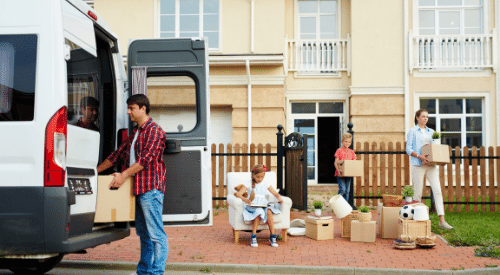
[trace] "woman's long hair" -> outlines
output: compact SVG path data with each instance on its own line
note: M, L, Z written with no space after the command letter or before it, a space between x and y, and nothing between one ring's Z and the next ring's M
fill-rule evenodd
M251 171L252 175L252 192L251 192L249 200L252 202L255 196L255 187L256 183L253 176L260 173L268 171L265 165L258 164L254 166Z

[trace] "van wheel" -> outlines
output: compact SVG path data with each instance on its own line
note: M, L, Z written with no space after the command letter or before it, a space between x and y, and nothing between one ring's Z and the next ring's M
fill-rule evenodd
M55 267L63 258L64 254L59 254L59 255L51 258L36 260L23 260L23 266L12 267L9 269L17 275L40 275L45 273L49 271Z

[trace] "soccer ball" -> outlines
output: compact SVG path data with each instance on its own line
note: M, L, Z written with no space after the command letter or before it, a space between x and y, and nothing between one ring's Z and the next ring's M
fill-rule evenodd
M400 210L399 214L402 219L409 219L407 220L413 219L414 211L414 207L410 205L404 205Z

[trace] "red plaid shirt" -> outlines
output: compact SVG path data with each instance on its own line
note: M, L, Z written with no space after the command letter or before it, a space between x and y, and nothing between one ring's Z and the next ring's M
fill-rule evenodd
M338 160L357 160L355 153L352 149L345 149L343 146L338 149L337 150L334 156L336 158L338 158ZM339 174L338 170L337 169L334 176L338 176Z
M114 164L120 159L125 161L127 167L129 166L130 150L136 131L139 131L137 139L134 147L136 162L145 168L135 174L134 181L134 195L139 195L155 189L165 193L165 188L166 166L163 160L163 154L165 146L166 134L151 118L139 128L134 128L133 133L122 143L118 149L111 153L108 159Z

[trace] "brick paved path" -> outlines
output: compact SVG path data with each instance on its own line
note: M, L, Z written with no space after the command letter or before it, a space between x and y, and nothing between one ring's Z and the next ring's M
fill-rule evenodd
M241 232L239 244L234 244L226 210L219 210L214 219L214 225L210 227L165 227L169 240L169 251L168 262L182 262L277 265L318 266L356 267L371 268L422 269L431 270L436 269L447 270L464 267L465 269L478 268L483 268L487 265L495 265L500 266L500 260L490 258L474 257L474 247L452 248L437 237L437 245L431 249L399 250L392 248L393 240L377 238L376 243L353 243L344 238L340 238L340 220L336 219L334 224L335 236L334 240L316 241L303 236L289 237L287 242L278 241L279 248L272 248L269 244L269 231L263 231L258 234L259 248L253 248L249 246L250 233ZM74 254L65 256L65 260L102 261L127 261L138 262L140 251L139 239L132 228L131 236L123 240L100 246L87 250L88 254ZM307 214L300 212L292 212L291 219L304 218ZM373 221L378 216L374 212Z

